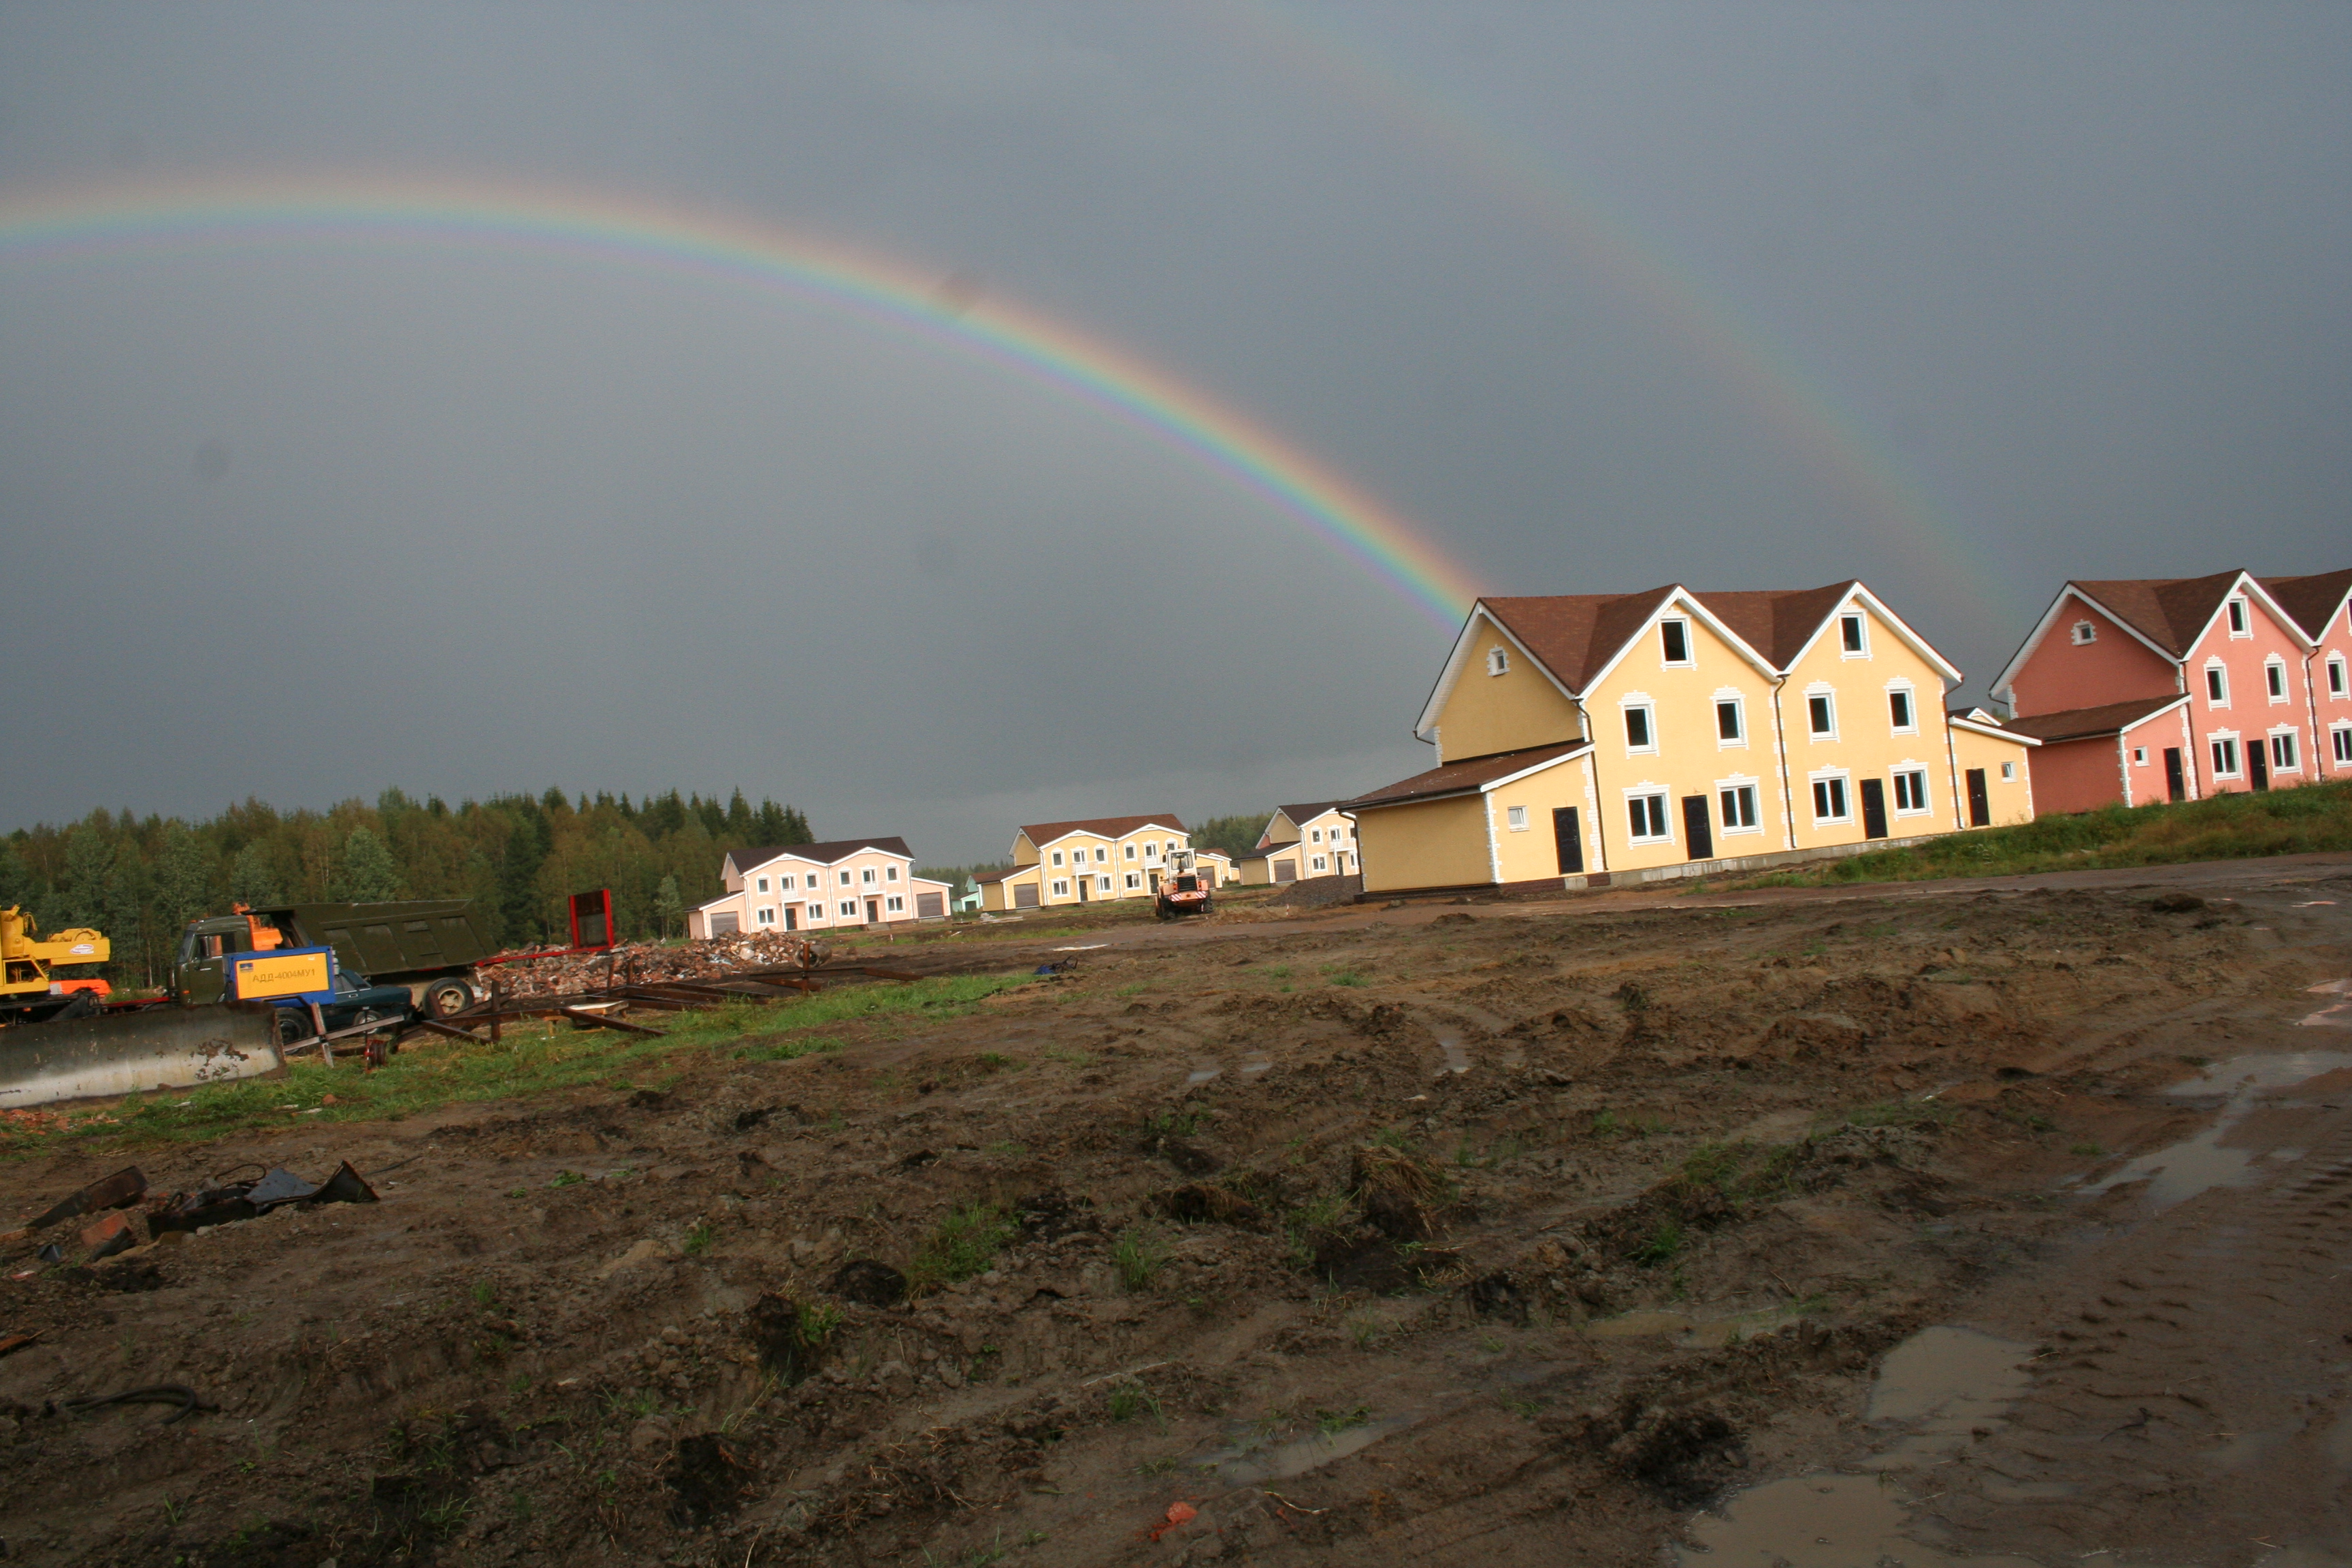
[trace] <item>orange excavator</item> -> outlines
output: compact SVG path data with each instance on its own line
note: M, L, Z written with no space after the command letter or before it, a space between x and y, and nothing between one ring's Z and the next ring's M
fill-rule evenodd
M103 1000L111 991L103 978L60 978L51 973L55 968L103 963L110 958L110 942L99 931L84 928L60 930L43 939L30 916L14 906L0 910L0 1024L37 1021Z

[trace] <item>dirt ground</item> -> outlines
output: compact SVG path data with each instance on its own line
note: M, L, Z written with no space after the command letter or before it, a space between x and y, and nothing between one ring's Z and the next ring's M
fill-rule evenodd
M929 949L931 963L1068 967L950 1015L835 1026L842 1048L781 1060L696 1047L625 1083L372 1124L276 1128L215 1142L36 1156L0 1166L0 1216L23 1216L131 1162L168 1190L250 1160L318 1178L349 1157L383 1201L279 1211L83 1268L8 1249L0 1330L42 1337L0 1360L0 1555L13 1563L360 1567L385 1563L1535 1563L1921 1564L1964 1552L2063 1563L2323 1563L2352 1558L2352 994L2313 990L2352 977L2352 860L2340 858L1958 886L1278 913ZM214 1409L127 1404L66 1412L66 1399L182 1384Z

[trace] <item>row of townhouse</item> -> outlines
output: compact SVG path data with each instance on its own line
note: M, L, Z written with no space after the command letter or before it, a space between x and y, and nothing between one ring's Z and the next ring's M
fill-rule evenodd
M2178 580L2069 581L1993 683L1993 695L2010 710L2007 729L2042 741L2033 766L2037 805L2045 813L2187 800L2233 790L2263 790L2352 776L2352 569L2304 577L2259 579L2242 570Z
M894 836L732 851L722 863L722 896L688 911L688 936L699 939L742 933L856 928L948 917L951 885L915 876L912 854L903 837Z
M1365 892L1517 884L1592 885L1663 867L1815 850L2032 819L2035 806L2029 758L2040 742L1977 709L1948 712L1944 699L1961 673L1859 581L1853 580L1797 592L1697 593L1677 584L1633 594L1480 599L1471 610L1414 729L1436 752L1436 767L1340 804L1352 818Z
M1169 813L1020 826L1011 849L1012 866L977 877L982 910L1004 911L1153 897L1162 876L1181 852L1192 850L1191 834L1176 815ZM1233 859L1220 851L1205 848L1192 852L1197 871L1223 886L1240 879Z
M1247 885L1286 884L1317 877L1354 875L1359 870L1354 842L1355 826L1339 800L1280 805L1268 821L1254 848L1239 861L1239 880Z

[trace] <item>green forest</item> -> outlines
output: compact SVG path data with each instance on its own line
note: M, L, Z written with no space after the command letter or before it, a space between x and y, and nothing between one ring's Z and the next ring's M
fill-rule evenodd
M109 979L133 987L161 983L183 923L243 903L469 897L492 940L509 948L555 940L569 893L609 886L622 936L635 940L678 933L686 908L719 896L720 862L730 849L814 841L803 813L764 799L754 808L738 789L727 802L674 792L633 804L626 795L569 797L560 789L447 805L433 796L420 802L394 788L371 805L354 798L325 811L281 811L252 799L203 823L100 810L71 825L18 829L0 841L0 906L23 905L44 930L94 927L112 942Z

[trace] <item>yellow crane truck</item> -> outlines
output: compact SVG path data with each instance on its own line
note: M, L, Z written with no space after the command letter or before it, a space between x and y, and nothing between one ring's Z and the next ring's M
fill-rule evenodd
M110 987L102 978L66 978L53 973L56 969L104 963L111 957L110 941L98 931L83 928L66 929L42 938L30 916L16 906L0 910L0 1025L44 1020L70 1009L86 1007L110 994Z

